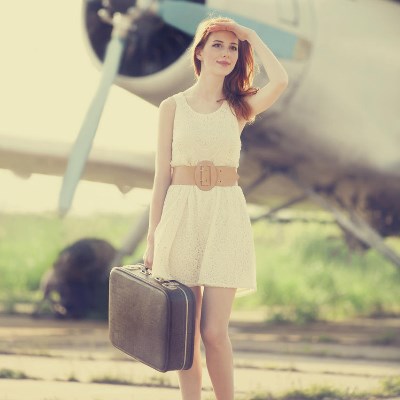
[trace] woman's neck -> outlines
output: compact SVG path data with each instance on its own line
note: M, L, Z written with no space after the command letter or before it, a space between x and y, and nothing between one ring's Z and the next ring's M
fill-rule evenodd
M208 102L216 102L224 97L223 90L224 77L217 76L213 75L209 75L201 74L198 80L195 85L193 85L191 89L192 93L196 95L196 97L200 98Z

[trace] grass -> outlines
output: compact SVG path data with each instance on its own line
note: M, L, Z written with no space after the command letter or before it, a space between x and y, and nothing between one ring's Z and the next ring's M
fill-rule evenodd
M93 383L110 384L119 385L135 385L135 384L132 380L126 379L120 377L112 376L98 376L100 377L95 377L91 379L92 384Z
M273 395L269 393L251 393L239 399L242 400L373 400L393 398L395 396L400 396L400 376L391 376L382 380L378 389L368 392L351 391L339 389L324 385L313 385L309 387L301 389L293 389L285 392L279 395ZM134 382L133 380L109 375L91 378L90 382L94 383L151 387L161 387L178 389L179 386L171 384L168 378L156 376L153 376L148 380L144 382ZM24 372L5 368L0 369L0 379L32 379L36 380L37 378L28 376ZM81 382L72 372L66 382ZM207 400L212 398L208 397Z
M79 379L76 377L74 372L71 372L67 379L68 382L79 382Z
M122 385L127 385L147 387L154 387L171 388L178 389L179 386L171 384L170 380L165 377L154 376L150 377L147 381L141 382L136 382L130 379L127 379L115 376L104 375L100 377L95 377L91 379L91 383L109 384Z
M375 345L385 346L389 346L395 344L399 335L398 332L393 331L389 331L382 334L381 335L371 339L371 343Z
M1 369L0 370L0 379L14 379L18 380L25 379L32 379L36 380L38 378L31 377L27 375L23 372L18 370L15 370L7 368L3 368Z
M288 391L277 396L270 394L254 393L240 399L243 400L375 400L389 398L400 395L400 377L390 377L381 381L381 388L371 392L350 391L338 389L328 386L324 386L314 385L304 389L297 389Z
M384 393L388 396L400 396L400 376L394 376L386 379L382 382L382 389Z
M334 320L358 317L400 315L400 292L396 289L400 282L400 271L374 250L369 250L365 254L351 253L347 248L336 225L324 225L297 223L283 226L261 222L253 226L256 246L258 290L257 296L250 300L256 301L256 305L266 305L269 310L269 319L279 322L294 321L301 323L317 320ZM400 242L395 240L394 244L399 249Z
M0 271L2 278L0 282L0 302L6 311L12 312L16 303L36 301L40 298L39 288L41 276L51 267L59 252L62 248L83 237L99 237L108 240L111 244L118 246L129 231L135 216L130 219L120 216L107 215L99 217L95 216L86 218L72 217L62 220L51 214L34 215L10 214L0 214Z
M266 319L278 322L294 321L300 324L317 320L338 320L356 317L400 316L400 271L374 250L369 250L365 254L351 253L343 242L339 229L334 225L294 222L290 224L277 224L261 220L253 225L254 238L256 247L258 292L236 299L234 309L253 309L259 307L267 309ZM39 284L42 274L50 267L62 248L83 237L95 237L104 238L117 247L121 245L134 223L136 216L114 215L101 215L86 217L68 217L62 221L52 214L0 214L0 306L8 312L15 312L17 304L34 302L40 298ZM123 261L129 263L142 258L146 244L144 239L134 254ZM391 246L400 251L399 239L390 239ZM391 341L389 337L379 339L383 341Z

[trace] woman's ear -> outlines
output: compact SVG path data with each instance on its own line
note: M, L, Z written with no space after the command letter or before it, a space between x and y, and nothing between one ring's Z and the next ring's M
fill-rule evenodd
M196 49L196 58L201 61L202 60L202 56L201 51L199 48L197 51Z

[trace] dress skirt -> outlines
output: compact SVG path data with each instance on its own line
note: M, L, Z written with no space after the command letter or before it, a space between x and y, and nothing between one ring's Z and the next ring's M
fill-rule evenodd
M154 235L154 254L152 270L153 275L168 279L176 280L189 286L209 286L216 287L237 288L236 297L246 295L256 291L256 262L253 233L246 202L242 189L239 185L223 187L218 185L207 191L200 190L196 185L187 185L171 184L166 194L160 221L156 228Z

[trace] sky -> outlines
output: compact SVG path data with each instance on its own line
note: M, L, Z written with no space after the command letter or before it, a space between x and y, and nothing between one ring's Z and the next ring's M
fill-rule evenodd
M84 117L99 82L101 74L91 59L85 43L82 21L82 1L39 0L34 2L26 0L22 2L9 2L1 8L5 17L0 25L0 47L1 55L0 78L0 135L11 135L15 137L66 143L73 143L78 133ZM114 85L110 90L94 143L94 147L128 151L155 152L156 146L157 108L138 97ZM62 178L34 174L29 180L22 179L8 171L0 170L0 212L29 212L56 211ZM151 198L151 190L133 189L128 195L123 195L112 185L80 181L70 214L86 214L94 212L130 212L147 205Z

